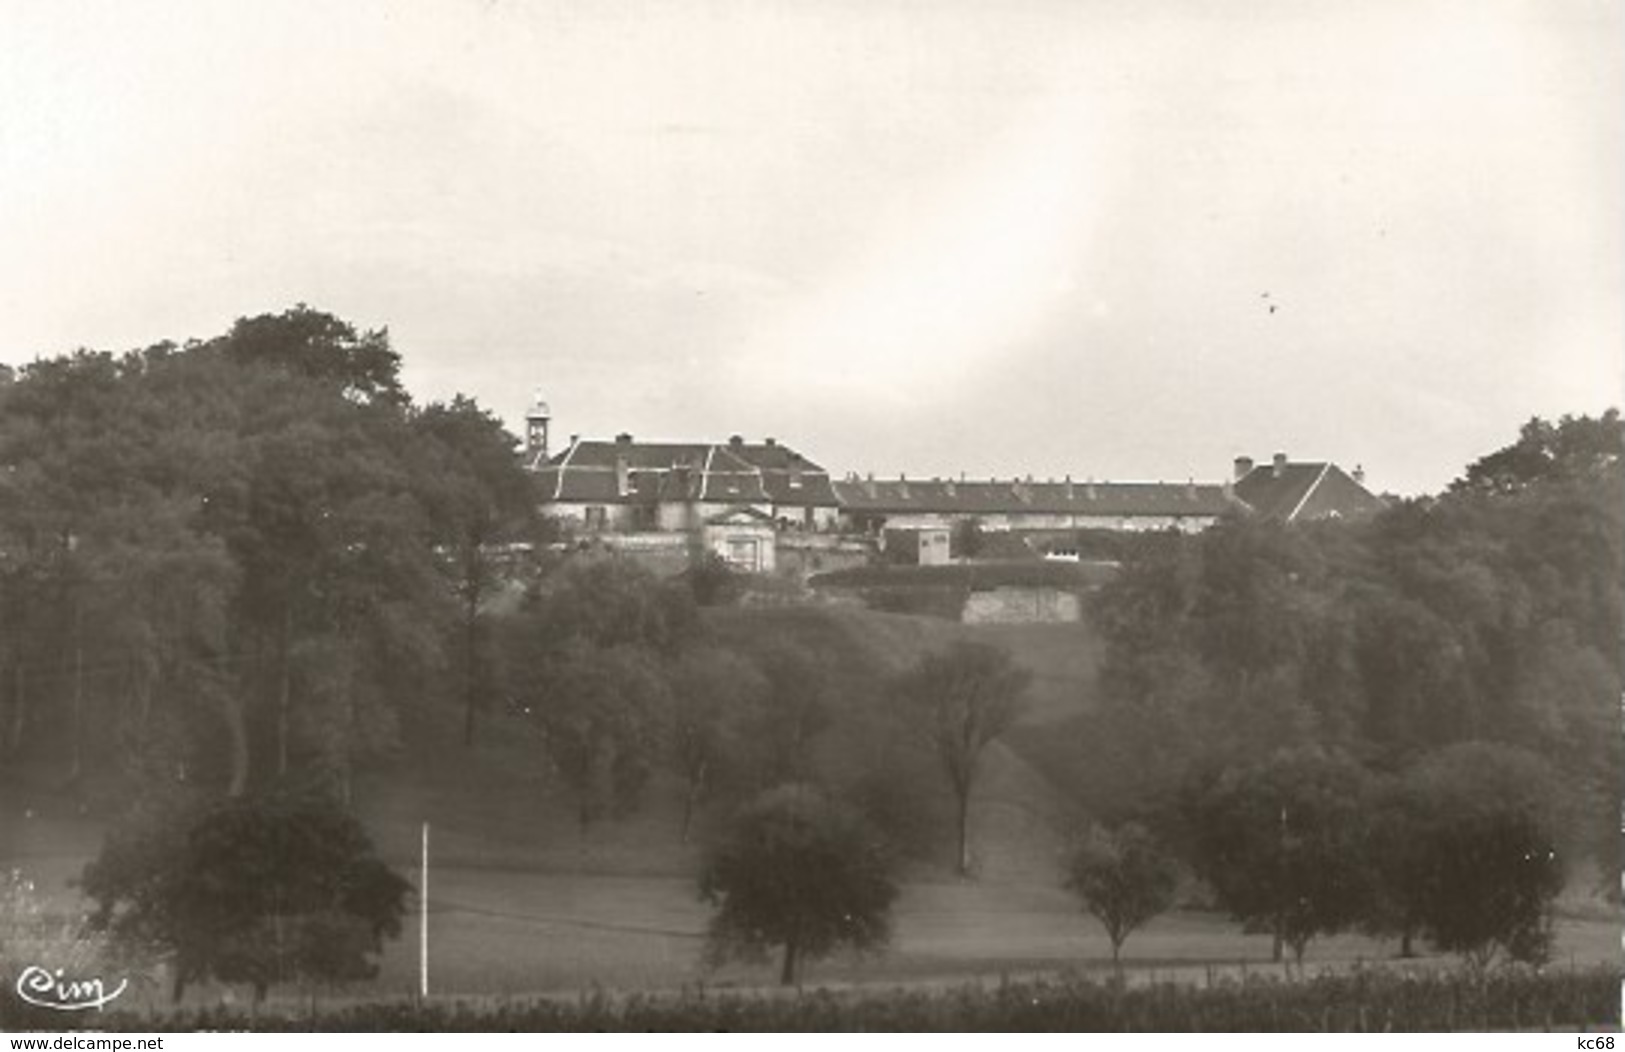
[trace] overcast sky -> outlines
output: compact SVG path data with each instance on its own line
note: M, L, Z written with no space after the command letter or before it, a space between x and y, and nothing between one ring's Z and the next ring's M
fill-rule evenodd
M508 0L276 3L39 1L0 4L0 361L221 333L235 318L307 302L365 327L388 326L419 400L469 393L517 425L534 387L552 403L556 433L692 439L776 435L839 472L1217 479L1237 453L1363 463L1375 488L1405 493L1439 489L1471 459L1511 440L1523 419L1618 405L1625 382L1625 7L1612 0L1178 3L1134 0L574 3Z

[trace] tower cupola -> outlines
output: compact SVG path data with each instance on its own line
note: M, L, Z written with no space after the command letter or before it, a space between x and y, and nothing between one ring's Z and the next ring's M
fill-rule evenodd
M525 450L527 462L545 461L548 456L548 436L551 417L549 406L543 399L539 388L534 394L525 418Z

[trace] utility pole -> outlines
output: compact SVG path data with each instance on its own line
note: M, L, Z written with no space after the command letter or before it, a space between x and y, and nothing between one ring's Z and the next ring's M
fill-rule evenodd
M429 824L424 821L422 828L419 899L420 925L420 998L427 1000L429 993L428 905L429 879L428 869L429 849Z

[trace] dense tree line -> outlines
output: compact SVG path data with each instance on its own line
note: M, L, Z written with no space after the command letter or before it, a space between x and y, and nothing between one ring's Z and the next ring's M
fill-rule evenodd
M1617 839L1618 708L1622 689L1622 613L1625 609L1625 440L1617 412L1529 423L1517 442L1478 461L1443 496L1398 502L1370 521L1290 527L1240 518L1194 538L1149 537L1127 555L1121 575L1102 590L1093 613L1105 641L1100 704L1089 731L1106 746L1085 761L1099 767L1097 807L1119 815L1167 808L1190 771L1259 760L1280 749L1314 746L1342 750L1364 766L1394 772L1443 747L1464 741L1496 742L1529 750L1561 770L1571 819L1585 815L1589 832L1569 826L1596 853ZM1114 751L1136 759L1113 763Z
M532 503L501 423L467 398L417 408L404 392L386 332L361 332L328 314L301 307L240 321L224 336L181 346L167 343L123 355L86 351L28 364L0 389L0 764L50 759L76 793L94 769L111 796L154 781L179 781L233 795L298 772L347 794L357 766L394 748L402 709L422 700L425 684L459 669L469 729L489 690L481 685L482 605L495 585L493 542L522 538Z
M1340 751L1313 747L1279 751L1266 758L1199 772L1186 779L1175 814L1164 816L1160 835L1135 822L1091 828L1070 857L1066 883L1107 930L1117 960L1124 940L1139 926L1172 907L1182 868L1201 878L1215 905L1251 931L1272 934L1277 961L1289 947L1299 964L1315 938L1353 930L1398 939L1400 957L1414 956L1418 938L1480 970L1495 958L1543 964L1553 951L1552 903L1567 878L1554 803L1559 797L1548 768L1524 749L1469 741L1437 750L1398 774L1371 771Z
M397 933L409 886L380 863L350 806L356 772L397 749L404 714L449 693L464 709L465 739L498 694L487 614L513 544L536 538L529 486L502 423L466 397L417 407L404 390L387 331L361 331L331 315L305 307L241 320L216 338L116 354L86 350L8 370L0 383L0 777L22 780L120 819L80 884L116 945L168 961L174 990L204 978L250 983L259 997L276 982L333 983L369 976L382 938Z
M1237 518L1196 537L1149 536L1127 548L1121 573L1101 591L1091 612L1105 642L1096 708L1076 724L1070 746L1049 751L1071 769L1087 811L1109 822L1142 822L1160 832L1161 850L1183 858L1224 910L1299 955L1315 936L1357 928L1398 937L1406 954L1416 937L1480 964L1497 955L1539 961L1550 950L1550 902L1582 860L1609 887L1618 868L1618 790L1625 599L1625 431L1613 410L1601 416L1530 421L1514 443L1477 461L1442 496L1397 502L1371 520L1293 526ZM1111 908L1111 880L1126 863L1097 835L1095 848L1074 858L1072 881L1093 913Z

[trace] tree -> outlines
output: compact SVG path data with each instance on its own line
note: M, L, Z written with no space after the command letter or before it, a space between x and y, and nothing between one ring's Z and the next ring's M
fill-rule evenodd
M672 758L685 786L681 838L686 844L696 808L704 800L739 752L740 741L760 707L768 685L756 665L729 651L706 647L685 651L669 672L672 701Z
M7 482L0 491L0 533L7 684L13 702L4 743L17 750L26 732L45 736L45 745L64 745L75 792L81 775L156 769L192 770L203 755L210 710L225 715L228 728L241 726L234 702L217 691L220 663L229 633L225 609L239 579L220 540L196 528L208 483L236 450L214 395L203 383L176 384L177 365L160 348L123 357L88 352L34 363L6 393L6 412L0 416L0 461ZM216 754L240 755L234 744Z
M830 728L833 721L830 703L830 676L821 656L808 648L786 640L774 640L754 650L751 657L765 678L766 687L751 736L756 745L757 783L763 788L790 781L810 780L813 773L813 742Z
M1198 874L1213 888L1218 904L1250 930L1274 933L1274 958L1280 960L1282 945L1290 947L1300 964L1308 942L1316 936L1341 931L1365 916L1370 879L1366 866L1362 814L1369 781L1363 770L1347 758L1310 749L1279 752L1266 760L1224 770L1216 777L1196 777L1187 787L1186 815L1192 834L1192 862Z
M744 588L743 575L733 569L726 560L712 550L696 554L683 576L687 582L697 604L702 607L725 606L737 601Z
M445 595L435 562L403 398L386 394L394 367L371 369L370 394L307 361L308 369L224 338L180 349L167 343L119 357L90 352L35 363L6 393L7 411L0 423L0 463L7 464L8 498L0 501L0 530L28 611L6 598L7 637L26 640L29 653L10 655L11 726L56 733L71 750L67 767L92 770L90 748L145 769L221 783L233 794L248 791L255 774L286 775L298 766L318 765L345 788L356 762L392 746L395 713L439 662ZM340 350L298 343L325 363Z
M607 814L625 814L635 809L661 748L663 724L669 704L669 688L662 668L650 652L627 644L601 648L576 640L551 662L545 677L523 695L530 715L540 728L550 762L575 796L579 830L584 834L592 823Z
M959 642L940 652L928 653L898 679L895 692L926 721L927 732L955 798L958 844L955 864L961 876L970 876L972 863L969 839L969 811L972 793L980 773L981 756L987 745L1003 734L1017 721L1031 674L1015 665L1007 651L986 644Z
M1432 803L1400 777L1386 776L1373 791L1368 824L1370 859L1374 881L1358 927L1372 935L1397 937L1400 941L1399 956L1406 959L1415 955L1414 944L1425 926L1426 888L1433 859L1428 839L1435 819L1431 812Z
M669 699L665 664L696 638L700 628L691 596L685 587L664 582L627 560L572 560L542 582L510 626L507 640L510 695L541 730L550 761L575 795L579 825L583 833L599 816L633 809L663 745Z
M207 803L172 803L141 813L110 835L98 857L85 867L81 887L97 905L95 924L111 931L116 942L170 956L176 1001L190 982L212 979L251 984L259 1001L271 986L283 982L338 984L372 977L384 938L398 935L410 885L378 859L361 824L328 795L277 790Z
M390 348L388 333L385 329L358 332L353 325L330 314L301 304L280 313L238 319L229 332L208 344L234 362L279 369L324 383L354 402L405 405L409 398L399 380L400 356Z
M1559 480L1584 480L1615 471L1625 458L1625 426L1617 409L1610 408L1598 418L1565 415L1555 424L1535 416L1521 428L1518 441L1477 460L1451 486L1452 494L1508 495L1540 482Z
M505 563L499 543L527 538L535 523L535 504L531 485L516 456L517 441L494 416L460 394L449 403L432 403L412 419L414 428L425 440L420 472L431 510L432 522L459 605L459 646L464 714L464 745L472 745L482 694L489 691L489 676L483 676L483 607L503 585Z
M1144 923L1168 910L1173 904L1179 873L1175 861L1162 850L1143 825L1128 823L1116 829L1097 826L1091 828L1069 858L1066 886L1077 894L1084 908L1101 922L1111 942L1114 968L1120 968L1120 950L1127 937Z
M708 954L715 964L732 957L758 959L774 946L782 947L781 983L796 983L805 960L824 956L842 946L864 951L882 946L889 940L891 905L897 894L886 852L859 817L809 786L788 785L766 792L739 814L728 837L709 852L700 876L701 899L717 907L709 927Z
M1419 929L1441 950L1457 953L1479 969L1500 953L1514 960L1542 963L1549 957L1552 937L1550 907L1564 880L1553 815L1555 791L1550 773L1538 759L1520 749L1468 742L1430 756L1405 775L1405 791L1412 801L1417 849L1414 871L1402 875L1408 882L1394 893L1407 902Z
M1184 772L1214 741L1207 700L1214 692L1213 678L1189 640L1200 563L1194 537L1133 536L1126 545L1121 568L1090 601L1090 618L1105 646L1096 679L1098 706L1079 715L1077 760L1066 764L1066 777L1084 780L1089 804L1095 812L1122 817L1166 809L1174 798Z
M955 521L951 536L951 553L956 558L964 560L974 559L981 553L985 545L985 538L981 520L974 516Z
M541 654L579 640L600 647L632 644L669 657L698 637L701 628L692 592L680 582L658 580L651 572L631 560L614 557L572 559L537 584L526 598L520 631L522 645Z

